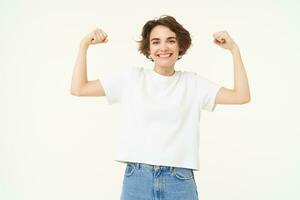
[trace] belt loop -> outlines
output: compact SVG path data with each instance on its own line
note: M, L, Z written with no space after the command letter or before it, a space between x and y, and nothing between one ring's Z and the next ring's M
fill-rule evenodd
M137 169L140 169L140 163L137 163Z
M171 167L171 172L174 173L175 167Z

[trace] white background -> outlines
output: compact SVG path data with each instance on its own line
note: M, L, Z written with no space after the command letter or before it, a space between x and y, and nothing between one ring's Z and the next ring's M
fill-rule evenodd
M151 63L137 51L137 43L142 27L146 21L164 14L172 15L191 32L193 45L186 55L176 65L175 70L194 71L211 80L229 88L233 88L233 68L231 54L213 43L212 34L217 31L227 30L239 46L248 76L252 98L250 104L240 105L217 105L215 112L211 113L204 111L201 122L200 151L200 171L195 173L200 200L265 200L300 199L299 189L300 181L299 141L300 137L299 118L299 76L300 30L298 14L300 3L296 1L278 1L264 0L240 1L236 0L216 1L163 1L159 0L147 1L60 1L14 0L0 3L0 200L40 200L119 199L125 166L113 160L117 129L120 121L120 104L108 105L104 97L78 97L70 95L70 87L72 72L77 54L80 40L96 27L102 28L109 36L109 43L90 47L88 51L88 79L94 80L109 72L132 66L153 67Z

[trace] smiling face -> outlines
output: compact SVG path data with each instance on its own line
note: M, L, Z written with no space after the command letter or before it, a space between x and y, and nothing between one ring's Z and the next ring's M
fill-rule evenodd
M177 60L179 54L179 50L180 50L176 36L176 34L167 27L161 25L157 25L151 30L149 41L150 39L150 52L149 52L151 57L154 61L156 67L163 67L165 68L174 67L175 63Z

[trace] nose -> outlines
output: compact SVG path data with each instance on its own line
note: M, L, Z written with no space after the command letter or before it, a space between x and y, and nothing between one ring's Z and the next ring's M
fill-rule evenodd
M161 43L160 49L161 51L165 51L169 48L167 48L167 44L165 43Z

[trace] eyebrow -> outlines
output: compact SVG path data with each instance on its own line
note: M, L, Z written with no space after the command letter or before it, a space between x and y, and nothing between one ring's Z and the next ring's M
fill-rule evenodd
M167 40L172 39L176 39L176 37L168 37ZM152 38L151 41L154 40L161 40L158 38Z

